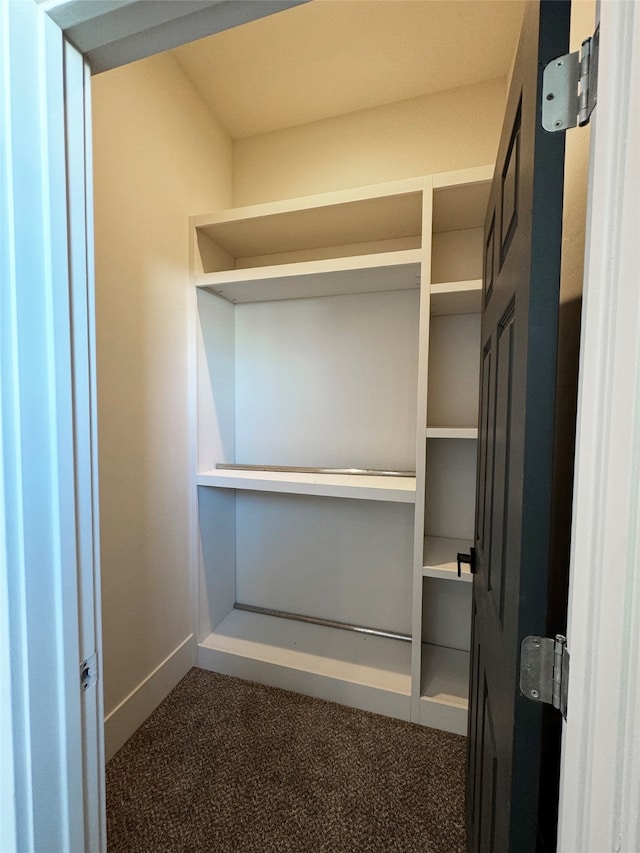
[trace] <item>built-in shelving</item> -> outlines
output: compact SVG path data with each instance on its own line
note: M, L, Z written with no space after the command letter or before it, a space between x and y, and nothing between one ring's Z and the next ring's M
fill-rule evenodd
M471 586L468 564L457 571L457 553L470 553L474 515L484 211L493 169L483 167L229 210L192 218L193 269L198 308L198 371L197 476L200 524L200 666L455 732L466 732ZM345 630L345 622L384 633L385 637Z
M306 495L312 495L405 503L415 502L416 481L414 477L366 476L345 474L326 474L266 471L226 470L215 470L196 474L196 485L209 487Z

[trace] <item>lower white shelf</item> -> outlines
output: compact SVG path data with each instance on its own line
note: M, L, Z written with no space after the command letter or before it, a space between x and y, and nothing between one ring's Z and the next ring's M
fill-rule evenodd
M428 426L426 429L426 438L439 438L466 439L473 440L478 438L478 428L476 427Z
M461 577L457 573L457 553L469 553L473 544L473 540L454 539L442 537L427 536L424 541L423 576L444 579L461 582L472 582L473 578L468 564L462 563L461 568Z
M233 610L198 646L198 666L209 670L268 684L380 714L409 720L411 687L410 670L411 643L304 623L262 614Z
M196 474L196 485L210 487L324 496L407 503L415 503L416 477L373 476L352 474L297 473L288 471L277 472L271 471L226 470L217 469Z
M470 652L430 645L422 644L422 668L420 702L420 724L455 732L459 734L467 734L467 724Z

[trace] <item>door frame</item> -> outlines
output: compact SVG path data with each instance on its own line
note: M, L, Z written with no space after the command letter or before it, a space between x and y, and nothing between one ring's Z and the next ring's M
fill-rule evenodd
M592 135L579 408L569 618L569 647L573 658L569 691L569 717L564 730L558 850L565 852L613 849L619 837L622 850L637 850L640 840L634 808L640 793L640 768L633 765L633 743L640 739L639 604L640 532L638 478L640 459L640 356L640 316L635 276L640 264L637 239L633 238L638 218L638 163L624 153L639 150L640 72L640 3L615 0L602 4L599 104ZM8 723L20 710L18 697L10 692L6 667L0 666L0 723ZM0 611L20 617L24 603L11 600L0 583ZM54 18L63 10L84 5L73 0L39 0ZM83 23L87 37L104 38L104 18L99 15ZM149 18L135 35L142 57L158 51L144 49L145 38L156 22ZM14 732L13 750L25 748L27 734ZM603 583L603 554L612 555L606 562L607 584ZM37 784L29 778L16 778L17 785ZM74 625L64 625L65 633L74 630ZM130 50L126 62L136 58Z
M631 851L640 849L640 823L637 818L637 804L640 799L640 765L637 759L640 734L640 289L638 282L640 255L637 227L640 215L640 3L615 1L600 4L600 51L597 106L591 132L576 454L567 642L570 653L568 716L563 732L558 851L568 853L610 850Z

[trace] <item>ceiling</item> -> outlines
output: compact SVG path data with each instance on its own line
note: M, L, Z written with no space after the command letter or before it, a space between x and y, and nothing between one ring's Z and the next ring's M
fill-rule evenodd
M316 0L179 47L171 52L233 140L342 114L507 75L515 52L523 11L522 0Z

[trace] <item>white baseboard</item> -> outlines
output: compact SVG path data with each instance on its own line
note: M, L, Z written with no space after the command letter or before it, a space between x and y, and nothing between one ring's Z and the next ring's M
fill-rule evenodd
M190 635L117 706L105 716L105 760L109 760L131 736L191 668L195 665L196 645L194 636Z

